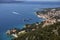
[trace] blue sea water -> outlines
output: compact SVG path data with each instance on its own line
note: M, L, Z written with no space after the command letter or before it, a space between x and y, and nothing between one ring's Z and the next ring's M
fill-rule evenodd
M42 8L49 8L60 7L60 5L57 1L57 3L50 3L42 4L44 3L39 4L41 3L38 4L34 3L36 4L30 3L32 4L28 3L0 3L0 40L11 40L5 33L8 29L15 28L23 28L25 24L29 23L27 24L29 24L37 22L41 22L43 20L39 18L38 18L35 13L37 11L41 9ZM28 21L23 22L25 21L23 21L24 19ZM32 20L28 20L30 18L32 18ZM14 12L18 13L16 14L12 12Z

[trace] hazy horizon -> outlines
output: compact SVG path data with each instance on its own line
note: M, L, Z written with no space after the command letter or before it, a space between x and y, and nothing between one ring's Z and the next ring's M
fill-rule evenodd
M60 2L60 0L4 0L0 0L0 2L17 2L18 1L18 2L22 1L27 2L25 1L32 2Z

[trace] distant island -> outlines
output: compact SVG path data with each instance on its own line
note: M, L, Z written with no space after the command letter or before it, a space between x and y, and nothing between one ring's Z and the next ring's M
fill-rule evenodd
M43 9L36 12L36 14L39 18L43 18L44 20L42 22L38 22L31 24L27 24L24 26L25 27L21 29L15 28L12 29L7 31L6 34L9 35L13 36L13 39L11 40L60 40L60 7L56 8L43 8Z
M23 3L25 1L0 1L0 3Z
M58 4L59 6L60 2L52 2L46 1L48 2L38 1L16 1L10 0L12 1L7 0L9 1L4 1L0 0L0 3L21 3L32 4L48 4L46 5L51 4Z

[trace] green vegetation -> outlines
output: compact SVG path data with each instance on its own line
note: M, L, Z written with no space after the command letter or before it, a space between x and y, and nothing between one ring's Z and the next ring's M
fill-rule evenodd
M29 28L28 26L29 24L27 24L25 28L28 29L30 28L31 29L28 33L28 30L25 34L21 34L17 37L19 38L15 38L11 40L60 40L60 22L55 23L52 25L44 26L46 27L42 28L43 22L41 24L37 23L39 25L34 24L30 24L30 26ZM32 29L35 29L33 32Z

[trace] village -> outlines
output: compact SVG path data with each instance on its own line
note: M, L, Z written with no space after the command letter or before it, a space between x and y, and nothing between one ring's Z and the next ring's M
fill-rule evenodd
M60 22L60 15L59 17L60 13L60 8L49 8L45 9L41 10L43 11L38 11L37 14L38 17L41 18L46 19L44 21L44 25L41 27L45 27L44 26L53 24L57 22Z

